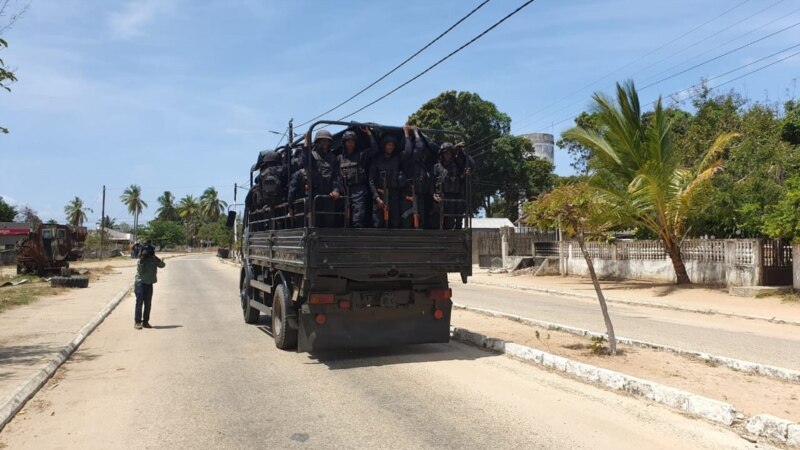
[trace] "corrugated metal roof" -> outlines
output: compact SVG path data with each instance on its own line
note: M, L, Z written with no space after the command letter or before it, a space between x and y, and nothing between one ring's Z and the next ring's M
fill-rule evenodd
M514 228L514 224L507 218L472 218L472 229L499 229L505 226Z

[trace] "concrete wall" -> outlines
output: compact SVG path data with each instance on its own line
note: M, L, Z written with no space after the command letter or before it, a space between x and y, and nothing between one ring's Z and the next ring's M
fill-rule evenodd
M684 262L690 279L693 283L709 285L740 286L759 286L763 280L763 270L761 266L761 246L758 240L727 240L717 242L717 254L697 255L692 256L690 249L685 249ZM610 279L644 280L671 283L677 281L672 262L668 257L655 258L653 253L649 253L649 258L620 258L618 250L613 244L603 244L593 243L596 255L598 246L604 248L604 253L613 257L593 257L592 261L599 278ZM588 276L588 267L577 243L562 242L560 270L562 275Z

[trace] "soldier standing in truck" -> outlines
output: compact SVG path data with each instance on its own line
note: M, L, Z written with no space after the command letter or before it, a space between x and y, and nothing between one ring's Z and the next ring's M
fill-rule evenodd
M342 188L350 201L349 225L355 228L366 228L368 220L367 214L368 202L371 197L368 182L368 169L369 163L378 153L379 149L375 139L368 127L362 127L361 132L368 136L370 141L369 149L357 150L358 140L355 132L349 130L342 133L343 153L338 158Z

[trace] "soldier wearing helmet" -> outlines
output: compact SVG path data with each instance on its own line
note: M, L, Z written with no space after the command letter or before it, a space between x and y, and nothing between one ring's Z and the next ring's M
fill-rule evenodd
M379 151L377 143L369 127L365 126L360 129L362 133L369 137L370 145L368 149L358 150L358 136L354 131L348 130L342 134L343 153L337 157L340 171L341 187L349 198L350 204L350 226L357 228L367 227L368 223L368 200L370 196L368 182L368 167L370 162Z
M314 204L315 211L320 212L317 217L315 226L326 227L333 227L335 223L335 215L329 214L336 211L336 201L340 196L340 184L338 162L336 157L331 150L333 140L330 132L326 130L321 130L316 133L310 155L310 167L298 171L293 175L289 188L289 202L292 204L310 190L311 200ZM327 198L316 199L317 196L326 196ZM305 160L304 165L309 163Z
M456 216L464 214L463 200L465 191L465 170L456 163L456 148L452 143L446 142L440 146L439 161L434 168L434 176L436 183L434 200L440 203L440 210L443 214L440 221L444 229L460 229L463 221Z
M398 143L395 136L389 134L384 136L381 142L382 151L374 158L371 164L369 174L369 183L375 207L373 211L374 226L378 227L399 228L401 224L401 211L402 193L406 186L406 179L402 169L402 161L412 154L411 139L405 139L404 151L399 156L396 151Z

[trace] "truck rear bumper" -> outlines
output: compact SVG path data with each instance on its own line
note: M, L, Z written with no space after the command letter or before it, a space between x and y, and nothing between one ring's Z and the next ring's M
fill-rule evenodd
M347 311L336 311L324 315L324 323L320 324L316 313L298 313L298 352L314 352L324 350L384 347L403 345L429 343L448 343L450 336L450 320L452 303L448 301L439 301L434 309L432 304L411 305L391 308L373 307ZM443 313L441 319L436 319L434 313L437 309Z

